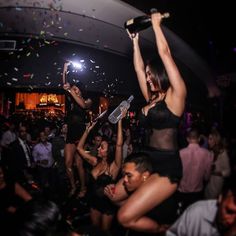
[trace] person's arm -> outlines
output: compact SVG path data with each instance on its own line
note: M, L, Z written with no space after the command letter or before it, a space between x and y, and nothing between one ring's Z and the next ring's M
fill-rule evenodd
M80 154L82 157L84 159L90 164L93 166L95 166L97 163L97 158L89 153L84 149L85 142L91 129L94 127L97 122L93 122L92 124L88 124L82 136L79 141L78 146L77 144L77 149Z
M15 194L25 201L25 202L31 200L32 198L32 197L19 183L15 183Z
M111 170L113 175L113 179L114 177L116 178L120 170L122 162L123 156L123 136L122 123L122 119L126 116L127 110L126 108L122 113L122 117L118 122L117 135L116 144L115 155L115 159L111 166Z
M69 91L69 92L75 101L81 108L86 109L90 107L92 103L91 99L84 99L80 90L77 86L72 86L72 87Z
M84 99L81 92L79 88L74 85L75 86L70 86L70 84L69 83L65 83L63 86L64 90L66 90L72 97L75 101L81 108L86 109L90 107L92 103L91 99Z
M62 75L63 85L63 89L67 91L72 96L75 101L81 108L86 109L90 107L92 102L91 99L87 99L85 100L82 96L82 94L79 88L75 86L70 87L72 86L66 80L68 65L69 67L70 62L66 62L65 61Z
M174 111L176 115L182 115L184 108L185 104L186 92L186 88L185 84L175 63L171 54L169 46L161 28L162 15L159 13L152 13L151 16L152 24L155 35L157 48L160 57L163 63L169 79L170 83L170 92L171 102L168 104L173 111Z
M69 62L65 62L64 65L63 69L62 78L63 84L66 84L66 80L68 65L71 63Z
M144 62L142 57L139 45L139 35L138 33L134 34L130 34L129 31L127 31L129 36L133 43L133 59L134 67L138 80L141 91L144 97L147 102L149 101L149 97L147 84L146 79L146 75Z

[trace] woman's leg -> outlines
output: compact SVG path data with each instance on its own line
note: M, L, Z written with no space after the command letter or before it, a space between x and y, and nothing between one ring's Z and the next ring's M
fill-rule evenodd
M90 218L93 225L99 227L100 229L101 223L102 213L95 209L91 208L90 211Z
M160 232L160 225L155 221L145 216L148 212L161 203L169 197L175 192L177 188L177 184L172 184L167 177L161 177L157 174L152 174L147 180L147 181L140 186L127 200L123 206L119 209L118 214L118 220L124 227L139 231L147 232L152 233L156 233Z
M114 215L109 215L103 214L102 216L101 229L104 231L109 232L111 228L113 217L114 219Z
M71 186L71 193L74 193L76 188L75 183L73 171L72 167L73 163L74 156L75 152L76 148L75 150L75 145L73 144L67 143L65 146L65 152L64 150L65 159L65 163L67 175L69 179Z
M75 154L76 158L76 164L78 171L79 178L80 184L80 191L78 197L84 197L86 193L86 189L85 176L85 171L83 165L83 161L81 157L78 153L77 150Z

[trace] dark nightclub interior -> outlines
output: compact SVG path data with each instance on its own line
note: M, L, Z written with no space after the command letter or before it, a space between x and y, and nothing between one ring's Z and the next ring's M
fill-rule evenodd
M231 172L235 172L236 168L235 144L236 140L236 66L236 37L233 32L235 19L231 3L221 1L208 3L196 1L156 0L0 0L0 166L0 201L4 201L1 187L5 185L6 172L11 164L7 157L12 157L11 142L5 143L5 132L14 131L13 142L20 134L22 127L26 127L28 134L27 140L33 156L36 144L40 144L42 130L47 137L47 142L51 145L54 163L50 166L50 180L41 184L40 172L27 174L24 180L17 180L30 195L23 194L23 199L14 199L16 214L0 213L0 219L7 216L1 225L7 232L0 229L0 235L20 235L21 227L19 217L26 201L38 200L42 207L51 207L51 212L55 211L59 224L56 235L68 236L89 235L125 235L129 236L148 235L165 235L164 231L158 234L152 234L148 231L139 232L123 225L114 217L109 233L94 224L90 217L90 203L87 197L87 193L80 195L83 189L79 164L76 160L69 169L65 156L67 140L62 126L68 123L69 106L73 106L73 99L68 99L71 88L65 90L64 75L67 83L78 86L85 99L91 98L93 103L86 111L86 123L91 122L103 112L107 110L88 137L87 151L91 152L96 133L107 138L116 147L119 127L108 122L108 116L122 101L134 94L134 98L123 121L123 133L124 143L129 142L127 149L132 145L132 150L140 150L148 145L148 132L139 120L141 108L146 105L137 78L133 63L133 45L124 27L126 21L133 18L150 14L150 9L156 8L161 13L170 12L170 17L162 19L162 29L167 40L175 63L184 81L187 91L185 107L179 127L178 140L179 149L185 148L188 144L187 134L191 128L197 128L201 135L201 145L210 150L207 141L213 129L218 129L227 148ZM151 26L138 34L143 58L145 62L157 54L156 39ZM81 163L84 169L91 171L90 163L85 157ZM11 232L8 226L8 222L14 222L19 232ZM74 173L74 183L70 179L70 171ZM65 62L70 62L65 73ZM57 204L49 206L46 200ZM127 135L127 130L131 131L131 136ZM74 193L70 189L74 184ZM46 126L50 130L47 135ZM227 236L236 234L221 234ZM0 204L0 211L4 208ZM58 206L60 213L56 212ZM33 235L46 235L42 233ZM78 63L76 68L73 63ZM45 176L49 176L45 171Z

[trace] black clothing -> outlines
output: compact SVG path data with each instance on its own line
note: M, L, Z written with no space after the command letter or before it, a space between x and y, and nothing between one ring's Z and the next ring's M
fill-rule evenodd
M165 102L165 100L160 100L162 101L157 102L155 106L149 109L147 116L141 113L139 118L142 126L146 126L159 130L163 129L170 128L176 129L178 127L180 120L180 118L171 112L168 108Z
M155 106L149 109L147 116L143 114L140 115L140 124L152 130L151 131L151 143L156 146L151 148L149 140L149 147L144 148L144 152L148 153L151 159L153 166L154 172L158 173L159 175L168 177L172 183L178 183L182 177L182 164L179 155L177 140L177 130L180 122L180 118L171 112L166 105L165 100L161 100L156 103Z
M178 216L177 212L178 208L178 204L175 193L163 202L154 208L149 212L146 215L160 224L172 224L177 220Z
M9 174L10 176L14 177L14 179L20 183L24 183L27 179L26 178L26 173L30 174L31 170L31 166L29 166L28 167L28 163L26 155L24 150L21 144L20 143L19 139L17 139L9 145L8 156L7 155L8 160L7 163ZM33 163L33 158L31 152L31 151L28 146L27 150L29 157L29 159L30 165Z
M181 180L182 176L182 164L181 160L179 156L179 151L173 151L159 150L151 147L147 147L142 150L147 153L150 157L153 169L153 171L157 173L161 176L165 176L169 178L172 183L177 183Z
M104 187L109 184L114 183L112 176L104 173L100 175L95 180L91 173L89 176L89 183L88 187L89 201L90 207L95 209L99 211L104 214L111 215L113 215L115 212L117 208L110 200L107 196L104 195Z
M67 105L68 103L67 110L67 120L68 130L67 134L66 143L74 143L79 140L83 133L84 133L86 126L85 124L86 120L86 110L81 108L70 96L67 96Z
M14 203L15 199L15 184L14 182L11 182L7 183L5 188L1 189L0 190L0 213L6 213L7 208L8 208L15 205Z

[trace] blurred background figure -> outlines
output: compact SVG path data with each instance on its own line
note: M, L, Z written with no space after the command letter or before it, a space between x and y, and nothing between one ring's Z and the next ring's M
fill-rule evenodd
M212 166L212 168L209 180L206 186L205 193L205 198L208 199L214 199L218 198L219 194L221 193L222 187L224 183L225 178L229 176L231 172L231 170L230 163L225 141L222 137L218 130L214 127L209 134L208 139L208 146L209 150L213 153L214 158Z

